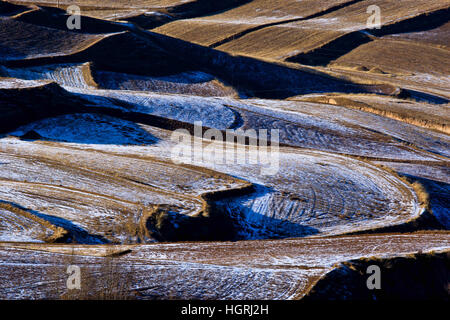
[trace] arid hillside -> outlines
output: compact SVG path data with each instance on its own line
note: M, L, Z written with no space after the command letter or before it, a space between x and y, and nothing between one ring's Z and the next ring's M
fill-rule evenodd
M0 299L302 299L309 300L448 299L450 239L450 46L449 0L344 0L302 1L240 0L38 1L0 0ZM385 282L378 292L366 288L367 266L379 265ZM67 266L79 265L84 273L81 290L66 289ZM378 9L380 25L373 27L370 21ZM79 27L69 28L70 22L79 21Z

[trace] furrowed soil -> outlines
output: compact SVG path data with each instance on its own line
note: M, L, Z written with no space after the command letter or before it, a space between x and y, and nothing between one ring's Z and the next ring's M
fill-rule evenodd
M279 299L332 300L449 299L450 212L450 103L449 0L360 0L300 1L238 0L216 1L197 0L137 1L27 1L0 1L0 299ZM68 265L80 265L83 274L81 291L66 289ZM373 264L381 267L382 290L368 290L366 269ZM66 8L75 4L80 8L81 29L68 30ZM366 25L371 4L381 8L381 27L375 30Z

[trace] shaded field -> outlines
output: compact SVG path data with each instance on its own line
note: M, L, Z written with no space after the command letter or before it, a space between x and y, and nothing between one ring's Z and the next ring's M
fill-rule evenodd
M28 1L0 1L0 299L292 299L319 300L448 299L450 187L449 90L449 0L332 0L328 1L210 0ZM375 292L366 290L367 266L374 264L382 269L382 290ZM76 292L66 288L68 264L82 267L82 289ZM81 30L67 30L67 6L75 4L81 7ZM381 29L368 29L368 5L379 5L382 15Z
M404 257L386 258L365 258L358 260L352 260L341 264L334 270L322 277L305 298L304 301L321 300L325 299L332 300L374 300L379 301L400 300L448 300L448 290L450 253L438 253L432 252L427 254L421 253L408 255ZM381 292L366 289L365 281L367 268L371 265L378 265L383 275L384 288Z
M25 37L21 43L23 55L11 51L6 65L12 67L19 67L61 63L78 63L93 61L98 69L108 71L154 76L171 75L188 71L200 71L211 74L246 94L267 97L282 97L309 92L337 91L350 92L381 92L387 94L395 93L395 88L391 86L371 84L363 85L338 79L316 72L292 68L247 57L235 57L225 53L159 34L142 30L137 27L124 24L113 24L121 29L122 33L80 34L60 31L68 40L75 37L72 45L62 52L53 52L47 48L39 48L46 43L37 42L29 37ZM24 28L29 24L5 18L4 23L14 25L18 29ZM40 34L46 34L50 30L37 24L34 26ZM4 49L9 51L10 43L15 38L5 37ZM138 61L152 61L152 64L143 64ZM39 56L32 53L39 49ZM117 46L126 50L116 50ZM100 19L96 24L102 26Z
M308 101L322 103L326 103L334 105L339 105L354 109L372 113L418 126L438 131L449 134L449 127L450 120L448 116L448 106L439 106L423 103L419 103L412 101L404 101L399 99L387 98L382 98L378 96L350 95L331 95L329 96L320 96L300 98L301 101Z
M281 151L276 175L266 178L259 177L261 166L252 167L245 163L230 167L221 163L205 162L209 154L204 151L203 160L194 162L199 173L206 169L203 179L182 173L180 166L171 163L171 150L175 143L169 139L170 131L179 128L192 128L193 115L205 121L213 108L212 99L196 98L194 104L205 103L196 109L187 104L190 98L182 99L187 118L179 106L173 114L167 112L166 103L177 104L178 100L168 96L86 89L67 91L52 83L29 80L20 83L32 91L50 88L46 95L66 100L66 96L77 101L77 106L70 109L59 108L58 102L46 113L34 105L36 117L54 117L23 126L9 133L21 139L3 138L2 149L7 170L2 177L8 190L3 199L34 211L74 222L88 234L97 235L114 242L130 241L137 242L152 238L157 240L272 238L318 234L337 234L376 229L392 225L402 225L420 217L426 210L412 187L391 173L363 161L349 158L350 154L366 156L376 142L381 153L376 159L442 163L445 159L426 150L440 145L429 142L433 135L422 141L424 133L418 132L410 144L398 143L398 134L405 131L385 121L385 127L364 131L368 126L381 125L378 117L372 122L361 123L357 114L339 112L340 118L334 118L328 108L328 117L316 116L323 113L316 104L302 104L301 112L297 101L277 102L276 109L271 101L251 100L246 104L229 98L229 104L215 106L218 117L210 119L210 126L217 129L231 128L235 125L243 129L273 127L280 129ZM82 207L70 205L76 214L65 212L68 204L64 194L73 188L82 195L94 192L95 196L89 201L82 200ZM211 199L207 196L220 184L219 192L251 185L253 189ZM105 216L124 216L123 220L116 220L117 226L127 225L122 231L108 228ZM208 152L223 152L223 145L203 140ZM102 202L110 198L132 203L119 210L119 204ZM25 120L18 115L5 120L17 127ZM25 90L19 90L11 103L23 103ZM300 146L328 152L296 150L293 146ZM33 204L32 199L38 196L44 201L39 205ZM204 182L194 185L180 177ZM100 217L89 217L88 212L99 211ZM9 79L4 82L16 86L15 80ZM414 137L414 129L410 128L409 139ZM31 174L40 165L40 174ZM4 92L15 92L15 88L6 88ZM83 163L83 170L76 169L78 163ZM43 196L52 190L54 197ZM367 153L361 152L367 142ZM21 110L24 115L31 114L26 110ZM352 152L351 142L357 146ZM390 151L390 143L397 151ZM222 224L222 233L216 230ZM64 157L57 155L63 150ZM126 157L118 156L125 151Z

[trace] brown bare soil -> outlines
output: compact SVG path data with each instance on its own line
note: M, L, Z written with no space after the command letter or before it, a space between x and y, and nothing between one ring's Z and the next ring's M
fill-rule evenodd
M430 105L428 109L423 103L416 103L413 101L405 101L398 99L386 98L386 99L374 96L354 95L332 95L330 96L319 96L308 98L299 98L303 101L306 101L331 104L378 114L382 116L412 124L418 126L435 130L448 134L449 132L450 119L448 116L448 106L442 106Z
M389 300L448 300L449 294L448 288L450 261L450 253L437 253L432 252L414 254L403 257L387 258L366 258L345 262L336 266L334 270L322 277L305 297L303 301L320 300L374 300L378 301ZM367 268L372 265L379 266L383 275L382 284L382 290L369 290L365 284Z
M306 0L302 1L242 0L142 0L136 1L0 0L0 299L290 299L321 300L448 299L450 234L450 117L449 0ZM367 290L367 269L371 264L381 267L382 290ZM81 29L67 30L67 7L75 4L81 8ZM81 290L71 290L66 285L68 265L81 267ZM369 5L380 6L382 27L371 30L367 24Z
M449 239L448 232L423 232L402 235L394 234L295 239L269 241L188 243L129 246L121 246L114 251L110 246L81 246L26 244L0 244L0 259L9 261L9 266L0 265L2 286L0 295L13 297L14 287L21 281L21 298L67 298L74 297L84 299L103 296L119 299L215 299L220 298L235 299L239 297L249 299L299 299L309 292L306 299L373 299L367 289L365 273L368 265L377 263L382 269L382 289L376 292L377 297L394 299L417 298L425 299L434 298L446 299L446 287L442 287L448 280L448 251L432 250L436 246L448 245ZM68 291L65 286L67 265L78 265L81 269L81 291ZM112 258L111 251L124 253ZM34 276L30 274L29 269L35 270ZM196 267L183 272L192 265ZM421 251L415 255L410 253Z

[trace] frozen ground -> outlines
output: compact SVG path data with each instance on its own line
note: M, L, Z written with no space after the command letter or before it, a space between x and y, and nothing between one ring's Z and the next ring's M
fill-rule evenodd
M89 293L94 297L104 291L106 298L117 298L132 297L136 299L159 299L163 298L190 299L298 299L304 296L317 281L332 270L338 263L363 257L383 257L387 259L407 255L414 252L444 252L449 250L450 240L448 233L419 233L417 234L339 237L333 238L311 238L269 241L194 243L166 244L139 246L120 246L113 250L107 248L94 246L79 246L6 244L0 245L0 278L3 284L0 293L3 298L20 299L58 298L70 294L65 287L67 264L73 264L80 266L84 281L81 289L73 298L89 299ZM114 258L104 257L118 252L124 252L122 256Z
M45 7L13 7L0 3L0 299L96 298L121 299L296 299L338 291L343 276L346 291L360 286L359 266L376 260L386 268L383 272L407 275L419 269L438 278L450 251L449 220L450 161L447 27L443 19L450 2L417 0L396 2L381 0L285 1L277 3L267 0L215 2L203 7L201 1L109 1L81 0L80 5L90 18L83 17L83 30L67 31L65 11L56 9L56 0L33 2ZM384 22L381 30L366 31L366 10L369 3L383 6ZM66 290L67 266L76 264L82 268L82 291L76 292ZM427 283L430 278L414 275L426 280L415 289L417 295L431 288L447 288L449 283ZM400 289L411 288L399 276ZM222 142L228 132L230 140Z

